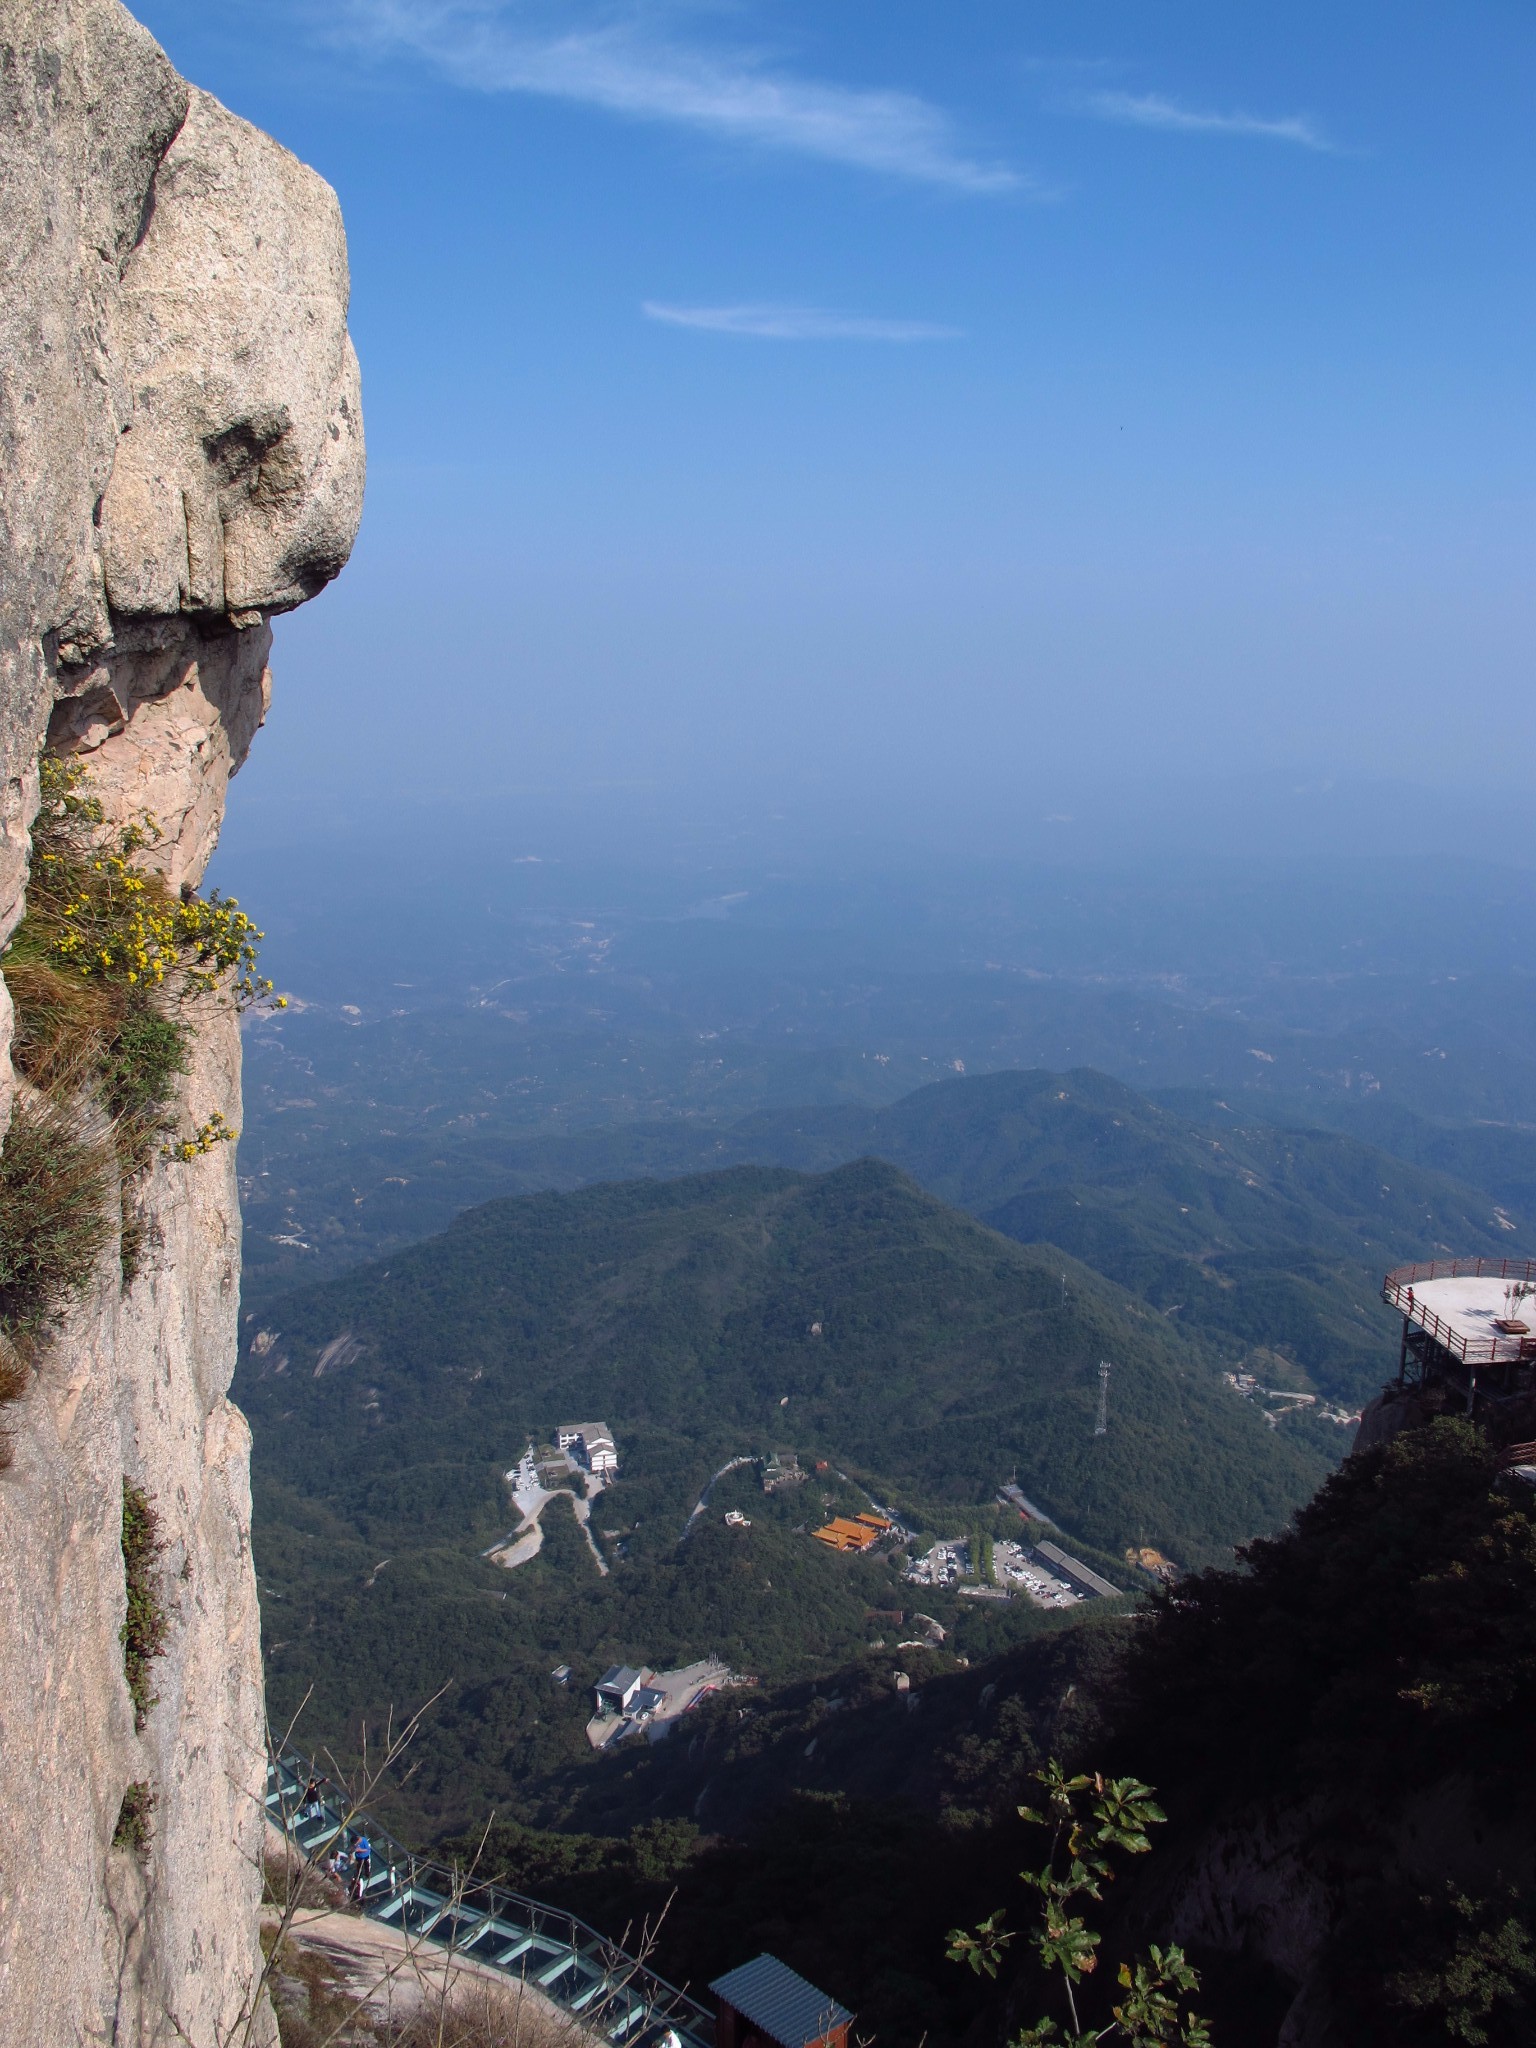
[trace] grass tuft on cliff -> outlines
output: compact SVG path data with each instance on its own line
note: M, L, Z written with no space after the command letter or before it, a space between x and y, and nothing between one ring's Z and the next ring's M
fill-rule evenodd
M36 1336L59 1303L85 1285L116 1227L107 1203L117 1184L117 1169L110 1141L83 1133L78 1116L65 1105L45 1095L18 1096L0 1158L0 1329L12 1338ZM24 1377L9 1396L0 1382L0 1400L22 1392Z
M13 1339L0 1329L0 1412L8 1404L20 1399L27 1389L30 1377L25 1352ZM0 1471L7 1469L13 1461L14 1452L11 1434L0 1427Z
M119 1636L123 1647L125 1677L134 1708L136 1729L142 1729L157 1698L150 1690L150 1666L164 1651L170 1627L159 1572L159 1560L165 1546L157 1513L150 1497L126 1476L123 1483L121 1544L125 1573L126 1613Z
M129 1784L124 1793L113 1835L113 1846L129 1850L142 1859L147 1856L152 1837L152 1813L157 1800L149 1781L139 1780Z

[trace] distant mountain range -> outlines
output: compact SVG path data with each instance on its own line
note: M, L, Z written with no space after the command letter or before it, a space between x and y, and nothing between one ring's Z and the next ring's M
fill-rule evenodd
M273 1718L355 1762L363 1726L438 1696L385 1815L412 1841L457 1829L480 1866L617 1932L670 1897L660 1967L698 1982L737 1957L741 1927L844 2000L893 2048L998 2033L1029 2005L1016 1947L996 1988L943 1961L946 1928L1018 1901L1029 1771L1043 1756L1150 1777L1171 1818L1147 1885L1125 1887L1091 1992L1115 1993L1117 1944L1168 1933L1170 1900L1198 1954L1216 2040L1273 2042L1301 1978L1349 2006L1346 2034L1418 2044L1470 2026L1501 2048L1528 2040L1532 1959L1519 1782L1530 1506L1450 1424L1349 1461L1292 1534L1154 1613L1099 1599L1062 1616L902 1580L899 1555L834 1556L809 1538L820 1518L881 1501L931 1538L1022 1533L993 1490L1012 1471L1091 1565L1129 1587L1126 1545L1147 1539L1187 1568L1284 1521L1351 1440L1311 1406L1270 1427L1222 1370L1354 1407L1393 1369L1397 1327L1377 1298L1383 1268L1441 1250L1528 1253L1536 1211L1534 985L1503 963L1525 894L1382 871L1370 897L1286 870L1265 913L1200 881L1172 944L1162 881L1106 895L1083 880L933 895L925 940L868 901L775 937L760 901L717 896L693 915L608 916L576 876L546 905L523 868L458 895L490 933L476 987L397 984L402 893L392 885L372 927L325 913L312 961L336 1000L250 1026L241 1168L247 1228L240 1395L255 1423L255 1532ZM620 1483L591 1506L599 1566L563 1499L545 1510L540 1554L510 1573L484 1556L515 1519L504 1477L524 1445L573 1415L604 1418L619 1439ZM588 1749L589 1686L610 1661L669 1668L711 1651L761 1683L710 1698L664 1743ZM791 1447L810 1473L768 1496L753 1462L724 1474L685 1545L679 1531L707 1478L732 1458ZM1099 1359L1111 1360L1107 1432L1094 1435ZM1024 945L1004 942L998 915L1040 925ZM1263 1815L1262 1869L1242 1847ZM922 1872L895 1892L869 1872Z
M306 1250L273 1248L271 1232L248 1239L248 1299L258 1304L314 1266L335 1268L444 1227L464 1207L498 1194L649 1176L676 1176L748 1162L817 1171L866 1155L895 1163L931 1192L1019 1241L1056 1243L1215 1345L1231 1365L1253 1351L1259 1378L1353 1403L1371 1396L1387 1368L1392 1330L1376 1296L1386 1267L1442 1249L1501 1254L1518 1240L1520 1217L1431 1164L1415 1165L1348 1134L1263 1123L1209 1099L1168 1108L1089 1068L1063 1073L1009 1072L939 1081L882 1108L853 1104L762 1111L724 1126L681 1118L567 1132L518 1142L466 1128L335 1150L301 1199L316 1216ZM250 1213L258 1222L273 1200L257 1191Z

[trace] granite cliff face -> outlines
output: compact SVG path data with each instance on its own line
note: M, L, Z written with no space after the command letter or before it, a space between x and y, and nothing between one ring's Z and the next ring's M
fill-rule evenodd
M0 598L0 947L22 915L42 747L86 755L109 819L154 813L164 834L156 855L173 888L199 880L216 840L226 793L268 705L270 617L314 595L345 563L361 510L363 451L357 368L346 330L348 268L337 200L318 175L179 76L150 36L115 0L0 0ZM232 1146L184 1162L156 1161L140 1194L145 1243L136 1279L125 1285L115 1247L37 1361L29 1391L3 1412L14 1457L0 1477L0 2006L6 2041L21 2044L266 2041L273 2030L264 2001L253 2001L263 1743L257 1608L249 1548L248 1429L226 1397L236 1346L240 1238ZM124 1477L151 1495L161 1522L169 1643L153 1668L154 1707L137 1730L119 1642L126 1598L120 1537ZM241 1118L238 1022L224 1002L204 997L176 1110L184 1127ZM125 1788L141 1781L155 1794L152 1842L144 1857L112 1844ZM0 1134L11 1114L10 1000L0 981Z

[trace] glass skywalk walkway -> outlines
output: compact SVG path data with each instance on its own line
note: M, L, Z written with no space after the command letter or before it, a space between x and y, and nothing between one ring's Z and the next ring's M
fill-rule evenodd
M307 1803L303 1797L313 1771L310 1762L289 1751L269 1764L266 1803L269 1817L316 1868L339 1846L349 1855L356 1839L366 1833L372 1846L372 1873L360 1905L365 1915L537 1989L578 2020L593 2037L631 2048L715 2048L714 2020L704 2007L624 1953L574 1916L493 1884L465 1878L402 1847L363 1814L355 1812L315 1768L321 1799Z

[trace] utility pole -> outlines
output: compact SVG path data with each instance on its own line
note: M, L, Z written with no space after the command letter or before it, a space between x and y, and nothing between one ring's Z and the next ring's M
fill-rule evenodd
M1107 1432L1107 1392L1111 1368L1109 1361L1101 1361L1098 1369L1100 1380L1100 1391L1096 1426L1094 1432L1095 1436L1104 1436Z

